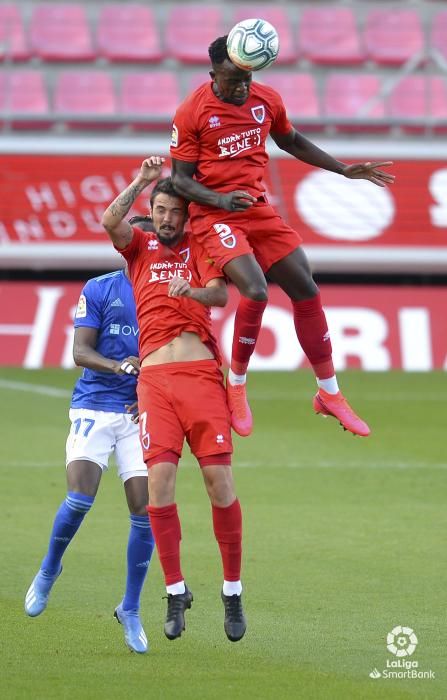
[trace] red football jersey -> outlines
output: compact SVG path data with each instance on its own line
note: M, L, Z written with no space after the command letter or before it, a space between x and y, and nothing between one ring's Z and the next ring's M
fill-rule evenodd
M216 97L212 89L212 83L207 83L195 90L179 107L174 118L170 152L172 157L179 160L197 163L196 180L206 187L220 191L244 190L257 197L264 192L263 179L268 157L265 146L268 133L287 134L292 128L280 95L270 87L255 83L251 83L249 96L246 102L240 106L224 102Z
M190 298L168 296L168 284L174 275L187 279L192 287L204 287L210 280L224 276L207 257L200 245L187 232L176 247L171 248L160 243L155 233L146 232L135 226L131 243L124 249L118 250L127 261L135 297L139 330L139 354L141 361L150 353L163 346L185 331L196 333L204 343L208 345L218 361L221 362L217 342L212 333L210 308Z

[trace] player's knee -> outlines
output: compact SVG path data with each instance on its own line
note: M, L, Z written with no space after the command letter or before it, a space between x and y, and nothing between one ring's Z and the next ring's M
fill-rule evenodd
M266 282L258 281L260 282L251 282L245 285L243 289L240 290L242 295L248 298L253 301L266 302L268 299L268 290Z

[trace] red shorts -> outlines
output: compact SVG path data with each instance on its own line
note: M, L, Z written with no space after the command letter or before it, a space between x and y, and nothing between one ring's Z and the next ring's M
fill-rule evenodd
M231 464L232 446L230 413L228 408L222 374L215 359L142 366L137 386L139 413L140 436L144 459L148 466L155 463L158 456L169 451L181 456L185 436L193 454L198 459L216 455L222 455L218 463Z
M193 234L208 254L220 268L235 258L245 254L254 254L263 271L267 272L273 264L287 256L302 243L302 238L296 231L287 225L273 207L264 201L259 201L244 212L230 212L196 204L190 204L190 223Z

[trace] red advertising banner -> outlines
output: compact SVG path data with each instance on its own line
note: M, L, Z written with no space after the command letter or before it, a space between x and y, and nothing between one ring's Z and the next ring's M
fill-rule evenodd
M266 180L271 201L289 223L302 233L305 247L316 270L380 271L445 271L447 267L447 162L433 160L403 160L396 162L391 169L397 175L395 184L389 188L381 188L364 181L347 179L288 158L271 158ZM116 259L100 223L103 210L133 178L140 165L140 158L135 156L57 155L0 155L0 265L42 267L98 267L110 269L110 261ZM136 201L135 212L147 211L148 191Z
M336 369L357 368L367 371L383 371L396 368L411 371L428 371L432 369L447 369L447 326L445 322L445 310L447 306L447 288L364 286L323 286L321 290L331 335ZM45 366L72 367L72 319L82 283L0 283L0 365L34 368ZM278 288L270 287L269 304L265 312L260 337L250 366L252 370L295 370L308 365L307 361L296 339L290 302ZM239 296L235 288L230 288L230 303L223 309L217 308L213 310L215 332L227 363L230 355L235 311ZM120 331L125 334L128 330L124 325Z

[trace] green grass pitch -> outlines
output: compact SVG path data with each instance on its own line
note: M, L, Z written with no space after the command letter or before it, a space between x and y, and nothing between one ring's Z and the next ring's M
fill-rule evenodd
M0 696L6 700L169 698L230 700L244 698L355 700L445 699L447 695L446 554L447 509L445 424L447 395L446 373L416 374L344 373L338 378L352 405L372 424L373 436L364 440L343 432L336 421L315 416L310 402L315 383L309 372L250 374L249 390L256 423L252 438L235 440L235 478L244 516L244 597L249 626L245 639L233 645L224 636L220 560L212 532L210 508L198 469L187 449L179 472L177 500L183 529L182 556L184 573L196 599L186 618L187 628L182 638L171 643L162 635L165 607L163 582L158 561L154 554L142 602L142 618L152 648L146 656L130 654L124 644L122 629L111 616L123 593L128 519L123 490L112 468L104 477L96 502L64 559L64 571L54 588L47 611L40 618L28 619L23 610L23 597L44 553L53 516L65 493L64 458L69 396L77 372L57 370L32 371L0 369L1 427L0 455L2 532L1 543L1 653ZM420 642L411 659L435 673L435 680L369 678L373 669L383 670L394 657L386 649L386 634L397 625L412 626ZM39 392L41 386L59 389L54 396Z

